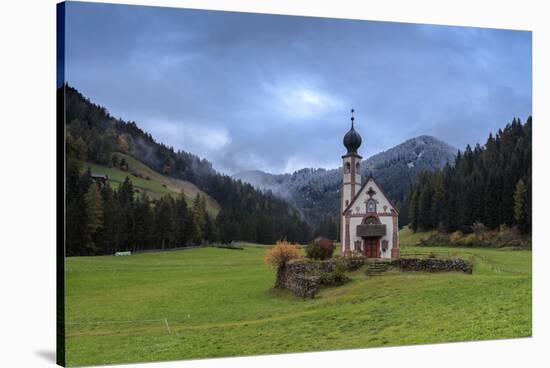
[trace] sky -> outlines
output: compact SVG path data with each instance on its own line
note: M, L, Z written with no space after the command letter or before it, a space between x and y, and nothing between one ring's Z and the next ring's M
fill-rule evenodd
M158 141L210 160L216 169L227 174L253 169L276 173L292 172L305 167L337 168L345 151L341 139L350 128L350 108L355 109L355 128L364 138L359 154L368 157L419 135L432 135L458 148L485 142L489 133L497 131L517 116L524 122L531 114L532 67L531 32L522 31L382 22L120 5L69 2L66 7L65 30L65 80L95 103L103 106L115 117L135 122Z

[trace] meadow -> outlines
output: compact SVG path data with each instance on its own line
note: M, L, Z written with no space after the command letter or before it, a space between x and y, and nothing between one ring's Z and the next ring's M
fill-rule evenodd
M368 278L362 270L351 273L352 281L342 287L324 289L313 299L302 300L285 291L272 290L276 273L262 262L267 248L245 243L243 251L210 247L168 252L139 254L126 257L75 257L66 259L66 356L68 365L87 365L310 351L524 337L531 336L531 251L521 250L411 246L410 233L402 236L402 254L420 254L457 255L474 261L474 274L394 272Z

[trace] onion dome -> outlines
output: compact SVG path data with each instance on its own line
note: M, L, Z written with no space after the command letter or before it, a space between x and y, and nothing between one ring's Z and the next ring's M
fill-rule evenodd
M357 154L357 151L360 146L362 142L362 139L358 132L354 130L354 119L353 114L354 110L352 108L351 113L352 111L351 124L352 122L351 128L345 135L343 139L343 143L344 145L347 149L347 154Z

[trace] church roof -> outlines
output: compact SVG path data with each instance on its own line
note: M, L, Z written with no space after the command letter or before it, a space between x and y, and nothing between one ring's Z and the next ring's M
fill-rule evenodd
M345 213L349 210L366 187L370 180L372 180L380 190L381 194L385 197L393 208L394 211L398 214L399 214L399 210L397 208L391 200L384 192L382 188L376 181L372 175L371 173L365 182L361 187L354 197L347 206L342 213L344 214Z
M344 145L347 149L347 154L357 154L357 151L360 146L362 142L362 139L358 132L354 130L353 122L351 128L345 135L343 139L343 143Z
M353 114L355 109L352 109L351 112L352 113L351 120L351 127L349 131L345 135L343 139L343 143L347 150L347 154L353 154L357 155L357 151L360 146L362 142L362 139L360 135L354 128L354 118Z

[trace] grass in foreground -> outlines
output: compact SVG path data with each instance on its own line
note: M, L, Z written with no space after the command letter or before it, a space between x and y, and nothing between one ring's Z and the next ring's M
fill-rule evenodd
M263 260L266 248L246 247L242 250L208 248L120 257L80 257L67 259L67 364L74 365L134 362L371 347L531 336L531 252L488 249L404 247L403 254L420 253L456 254L473 259L475 264L473 276L460 273L393 273L368 279L361 270L352 274L353 281L341 287L322 290L314 300L301 300L284 291L273 291L274 271L264 267Z

